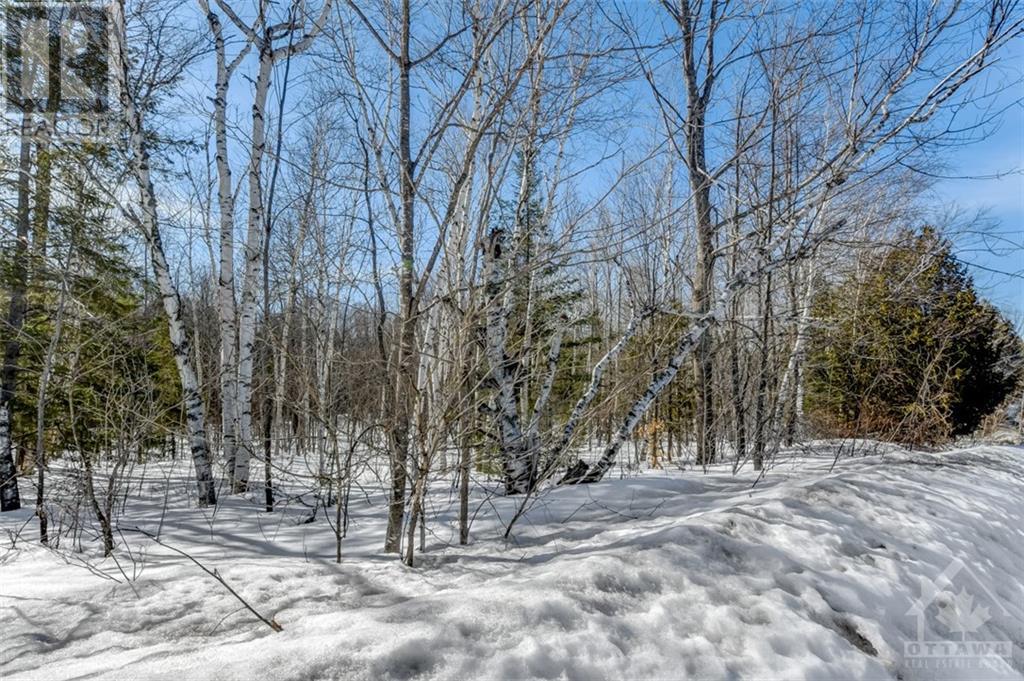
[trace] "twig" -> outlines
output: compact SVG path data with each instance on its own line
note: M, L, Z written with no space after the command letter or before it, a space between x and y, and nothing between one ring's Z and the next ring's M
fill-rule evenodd
M135 595L137 599L142 598L133 583L133 579L128 576L118 560L115 553L111 552L110 556L114 561L118 569Z
M191 555L186 552L165 543L152 534L140 528L136 527L129 531L136 531L148 537L157 544L177 553L187 558L205 572L216 580L223 586L243 605L260 620L276 632L282 632L283 628L272 616L269 620L261 614L254 608L233 589L219 573L216 568L211 570Z

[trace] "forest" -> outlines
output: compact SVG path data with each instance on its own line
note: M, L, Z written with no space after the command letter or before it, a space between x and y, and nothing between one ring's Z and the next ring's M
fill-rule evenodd
M0 243L0 505L0 601L6 601L0 667L6 678L144 678L267 675L271 678L916 678L901 608L870 609L886 588L907 594L958 559L989 589L1023 580L1024 307L993 302L965 245L972 238L1024 255L1024 232L943 196L952 181L971 186L957 153L1023 121L1020 96L1024 5L1014 0L805 3L743 0L125 0L54 3L3 1L5 102ZM997 656L1008 679L1024 676L1024 601L1001 591L977 628L925 627L1017 641ZM792 628L786 643L758 644L757 626ZM1021 145L1004 179L1023 196ZM725 591L715 622L696 616ZM830 547L827 558L802 554L805 541ZM777 573L775 591L757 585L761 569ZM1021 272L1000 273L1020 293ZM979 531L992 548L968 548Z

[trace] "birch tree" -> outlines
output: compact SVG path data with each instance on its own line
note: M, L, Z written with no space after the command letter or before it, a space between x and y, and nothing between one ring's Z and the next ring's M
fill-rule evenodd
M724 315L731 300L785 265L806 259L813 249L833 238L848 222L839 216L820 226L816 218L837 196L902 162L950 129L949 115L955 115L957 97L969 91L967 85L989 67L993 58L1012 40L1024 34L1024 18L1020 17L1015 3L992 0L983 7L929 6L918 13L892 15L880 8L866 9L854 17L849 30L855 49L839 57L844 69L817 75L831 105L820 114L842 116L843 130L820 141L823 146L816 156L823 160L805 169L787 194L771 197L778 202L775 220L782 228L755 259L727 281L723 293L708 312L697 315L686 332L677 341L672 358L633 405L599 460L582 479L588 482L600 480L614 464L619 451L654 400L674 379L683 363L699 346L703 337ZM866 32L884 27L890 28L886 59L880 59L861 41ZM737 213L745 217L767 207L762 203L745 207ZM962 46L954 57L946 51L951 42ZM782 249L786 243L798 244L791 251ZM938 118L939 126L926 126ZM730 246L739 248L745 238ZM679 15L685 24L686 11Z
M324 27L332 8L332 0L325 0L317 17L306 28L305 3L297 0L290 4L287 18L283 23L269 24L270 0L259 0L254 25L247 24L226 0L217 0L217 5L254 48L258 56L257 74L254 81L249 154L247 173L248 195L248 215L244 251L244 268L238 313L237 341L238 345L236 374L227 383L234 382L234 396L230 400L235 413L227 412L228 421L237 421L233 460L229 451L227 460L234 493L247 490L254 443L252 418L253 376L257 318L259 311L259 289L264 252L269 246L265 241L266 222L263 169L267 140L267 103L275 65L307 50ZM214 115L218 149L217 160L222 231L221 272L224 278L225 256L233 257L231 250L225 254L223 235L225 225L234 221L230 167L227 157L224 122L224 99L231 73L238 64L239 58L226 65L219 21L203 2L215 38L218 69ZM234 284L222 283L221 314L223 319L229 311L228 286ZM222 321L222 336L232 336L232 329Z
M190 444L198 489L199 504L203 506L214 505L216 501L209 446L205 426L206 411L191 354L189 338L183 321L181 299L171 274L161 237L157 195L151 173L149 144L144 125L143 106L135 99L145 86L135 82L130 66L131 55L127 32L124 0L120 0L114 9L114 41L115 65L120 95L124 127L128 137L131 170L139 192L138 212L132 211L129 215L137 224L147 244L154 275L167 319L170 339L181 384ZM172 83L178 73L160 74ZM185 65L180 62L171 67L179 69Z
M220 359L221 439L223 454L229 476L233 478L237 452L236 448L238 423L237 392L237 373L238 337L237 333L234 264L235 191L233 185L228 145L227 112L229 88L232 76L251 48L249 41L235 57L228 61L223 27L218 15L211 11L208 0L198 0L200 8L206 16L213 37L216 63L216 78L213 105L213 121L219 218L219 258L217 300L220 329Z
M362 65L354 60L351 46L343 51L360 104L364 129L370 134L377 180L392 219L398 248L398 308L395 322L396 336L391 357L393 375L389 389L390 481L389 519L385 547L388 552L398 552L406 504L407 474L414 414L412 404L418 372L418 332L422 300L459 208L479 146L509 103L546 37L558 22L567 3L563 0L540 2L499 1L489 5L473 5L440 20L444 31L418 55L412 54L413 30L410 0L400 1L393 35L386 37L362 7L348 0L355 22L369 37L390 65L397 86L393 98L381 103L362 81ZM455 181L434 197L429 211L434 223L422 266L417 268L417 241L423 234L418 227L417 208L437 154L449 136L451 126L463 102L469 97L486 54L508 36L510 24L528 9L534 10L537 24L534 38L525 49L510 52L506 72L492 75L484 88L478 127L472 132L459 161ZM456 54L455 47L464 35L472 40L455 73L448 72L455 86L435 93L436 104L426 113L421 129L421 145L413 151L414 107L412 93L412 77ZM398 127L388 151L393 155L399 187L393 190L384 155L388 131L380 129L393 113Z

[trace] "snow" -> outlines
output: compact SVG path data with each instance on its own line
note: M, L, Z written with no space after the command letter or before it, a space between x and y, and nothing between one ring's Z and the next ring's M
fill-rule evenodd
M150 463L146 479L133 487L121 523L119 564L98 558L93 544L78 556L37 547L30 510L0 515L0 675L4 679L130 678L135 679L623 678L922 679L1024 678L1024 448L981 446L940 454L894 451L837 460L826 450L789 453L761 480L750 470L654 471L593 485L548 490L537 499L506 543L501 519L513 516L516 500L478 493L471 510L481 505L468 547L457 547L456 503L447 484L437 483L429 497L427 551L413 570L382 553L384 509L380 495L359 496L340 564L334 563L334 535L326 520L298 523L310 511L300 506L268 515L250 501L226 496L214 511L178 503L187 471ZM279 634L255 619L224 587L189 560L129 529L159 530L161 542L187 552L220 575L259 611L283 625ZM935 647L938 641L1006 645L982 667L962 649ZM915 655L930 641L932 657ZM9 535L24 534L12 550Z

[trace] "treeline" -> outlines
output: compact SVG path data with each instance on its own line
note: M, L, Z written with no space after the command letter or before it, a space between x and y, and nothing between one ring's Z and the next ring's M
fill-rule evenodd
M0 472L5 510L19 506L17 477L32 475L45 541L47 467L58 461L78 471L80 497L100 520L109 552L118 498L130 467L153 456L186 455L193 461L196 503L215 504L218 495L253 493L268 513L284 502L284 480L299 481L340 514L353 481L372 470L388 496L386 547L412 565L429 486L443 480L458 490L462 542L469 540L471 486L486 483L528 502L548 483L596 482L616 466L768 466L782 447L819 437L868 437L931 445L970 432L1020 389L1021 343L1012 325L980 297L946 237L928 224L924 169L937 146L999 115L973 85L1024 28L1017 4L998 0L963 8L838 5L814 16L730 3L670 3L613 17L585 0L532 0L367 6L198 0L198 5L133 3L113 7L111 68L119 97L108 132L82 139L58 135L53 114L25 108L5 147L4 364L0 427Z

